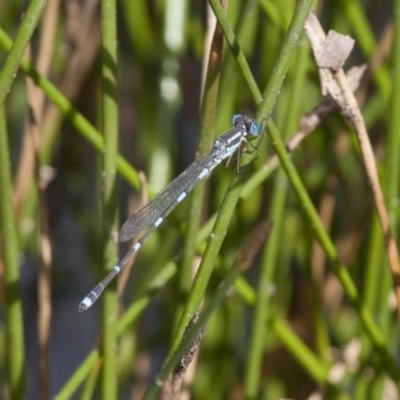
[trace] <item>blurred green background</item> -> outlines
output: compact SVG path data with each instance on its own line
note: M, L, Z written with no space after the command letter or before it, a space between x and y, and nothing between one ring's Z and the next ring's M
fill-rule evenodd
M149 197L163 188L195 159L199 133L214 120L202 145L209 150L215 138L231 127L232 114L241 113L254 117L258 107L228 45L224 44L215 91L204 85L210 41L214 32L212 13L204 0L117 1L117 64L110 69L117 83L101 80L102 69L113 61L101 55L101 11L97 1L49 1L30 42L29 53L35 68L54 85L54 97L44 83L32 90L26 72L19 70L5 101L5 122L11 164L0 164L11 172L15 227L18 237L19 286L22 301L24 345L21 363L24 367L20 394L28 399L57 398L106 398L101 369L101 353L91 351L101 343L102 321L107 318L100 300L87 312L78 314L78 303L105 274L103 262L102 155L100 135L104 122L102 96L109 94L117 103L119 153L129 164L118 165L117 206L120 224ZM360 304L368 310L384 344L380 348L360 320L360 311L348 298L335 276L283 171L270 162L274 154L266 134L258 149L256 160L246 167L247 181L230 223L204 297L206 304L214 298L246 243L258 243L250 264L212 314L193 369L183 389L196 399L360 398L377 399L399 398L398 322L383 237L377 220L357 141L349 123L335 110L297 146L290 157L337 251L338 259L347 269L359 292ZM210 219L219 209L238 163L234 161L213 171L198 207L201 224L188 274L181 265L192 201L186 199L151 236L138 254L121 300L116 357L118 399L141 398L177 339L177 325L190 293L191 281L209 239ZM393 234L398 238L399 202L399 137L396 83L399 79L399 2L339 0L314 2L313 7L326 32L333 30L355 38L355 46L343 69L366 63L368 67L357 94L374 151ZM287 29L296 11L294 0L229 1L227 16L261 93L277 65ZM301 118L322 100L318 71L305 33L300 38L271 116L285 142L299 131ZM38 276L43 257L39 236L42 216L47 220L51 259L51 309L47 357L39 345L43 307ZM21 32L21 19L31 2L0 1L0 66L8 56L7 35L13 39ZM0 295L0 379L0 398L10 398L10 372L7 368L7 308L3 278ZM34 114L33 105L38 107L39 152L29 137L29 115ZM265 221L271 222L269 239L254 237L254 231ZM38 201L38 175L45 186L43 202ZM39 375L38 362L47 358L49 365ZM11 239L2 235L1 252ZM72 103L63 107L60 92ZM119 253L122 257L129 247L121 243ZM0 266L0 277L4 278L4 260ZM113 245L116 236L106 239ZM206 95L213 94L215 105Z

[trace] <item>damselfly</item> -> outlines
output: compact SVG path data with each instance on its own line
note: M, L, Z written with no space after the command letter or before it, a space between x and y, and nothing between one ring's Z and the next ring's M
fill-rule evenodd
M98 298L104 289L110 282L124 267L130 258L138 251L145 241L150 235L185 197L193 189L195 185L225 159L229 158L242 143L246 141L247 136L257 136L259 132L259 125L254 121L248 117L237 114L232 119L233 127L229 130L221 135L215 142L211 150L197 159L185 170L167 186L162 190L152 199L140 209L132 214L124 224L121 229L119 235L119 240L123 242L127 241L147 229L143 236L136 242L128 252L110 272L83 300L79 306L79 311L83 311L89 308Z

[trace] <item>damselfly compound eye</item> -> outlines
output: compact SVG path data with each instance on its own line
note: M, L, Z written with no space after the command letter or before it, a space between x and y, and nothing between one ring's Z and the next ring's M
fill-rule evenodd
M249 133L254 136L258 135L260 128L259 124L257 122L253 121L250 127Z
M242 118L242 115L240 114L234 114L232 118L232 124L235 125L237 120L237 119Z

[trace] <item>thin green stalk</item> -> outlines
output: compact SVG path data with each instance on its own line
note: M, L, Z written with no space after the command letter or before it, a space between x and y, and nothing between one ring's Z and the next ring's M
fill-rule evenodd
M228 12L228 16L235 33L236 40L240 45L240 49L247 57L251 57L258 52L254 50L254 46L259 46L257 35L261 25L259 9L257 2L229 2ZM239 99L247 98L246 84L243 78L242 72L236 59L229 50L224 53L221 78L219 94L219 98L223 99L218 109L218 121L227 121L231 119L232 113L238 112L237 105ZM261 96L261 93L255 85L255 92ZM260 101L253 98L255 104ZM254 79L250 78L253 83L254 86ZM259 75L256 79L260 79Z
M118 321L117 326L117 335L119 337L129 329L131 329L132 325L148 305L158 291L168 283L176 273L176 265L170 262L157 277L152 281L144 294L136 299L134 301L125 311ZM71 398L77 389L87 377L101 356L99 349L97 348L92 350L90 354L85 359L75 371L74 373L64 385L55 397L56 400L67 400Z
M216 117L216 107L220 84L220 74L223 50L223 33L231 38L230 45L236 46L237 42L224 10L225 6L216 1L215 6L220 19L215 30L209 56L209 62L201 109L201 121L202 121L198 151L199 154L204 154L209 148L215 133ZM182 267L180 275L180 290L186 293L190 290L190 278L191 274L193 257L196 250L196 243L204 193L205 182L200 182L194 190L191 198L190 213L188 224L188 228L185 237L185 244L182 261ZM246 71L250 88L252 87L259 97L260 93L240 48L239 49L240 54L238 63ZM224 72L231 78L229 71L225 70Z
M148 388L142 400L151 400L155 398L161 383L165 381L178 363L182 356L187 350L202 327L207 323L213 312L219 308L226 297L226 293L230 290L233 284L239 275L243 271L235 266L230 269L221 285L214 294L204 311L202 312L198 321L184 336L171 357L169 358L167 362ZM234 176L237 177L238 173Z
M370 25L362 4L360 0L342 0L340 3L340 16L346 15L349 20L349 24L354 32L356 41L367 58L371 58L376 50L377 46L374 36L374 33ZM384 67L381 67L373 71L375 81L386 104L391 92L392 85L391 78Z
M10 168L11 164L9 150L9 145L7 136L5 108L0 106L0 234L2 245L2 253L4 265L4 276L5 298L6 317L7 321L6 328L7 345L3 348L7 353L7 366L10 395L12 399L23 399L25 395L24 383L25 379L24 372L25 366L22 305L20 293L19 257L18 246L18 237L14 217L12 184L12 180Z
M101 371L101 363L98 362L95 366L90 372L85 380L85 382L82 389L80 393L79 400L91 400L95 397L95 393L99 376Z
M219 76L221 64L222 52L222 34L227 35L231 38L229 45L235 44L239 50L239 56L242 60L241 66L246 65L247 76L251 82L255 83L244 57L238 45L223 8L219 2L215 0L214 4L217 14L218 25L216 28L210 53L210 63L205 84L201 114L203 123L200 136L199 151L202 153L209 149L211 136L214 132L216 107L216 103L219 85ZM189 238L185 245L183 263L182 261L183 270L186 271L180 279L181 282L180 287L185 289L190 281L188 277L195 249L194 244L194 238L197 233L200 218L201 206L203 199L204 187L204 183L200 183L195 189L192 197L191 210L188 229ZM208 268L203 268L201 273L194 283L190 295L190 300L186 304L179 323L169 355L174 351L180 340L182 334L187 324L191 317L187 313L190 307L192 316L196 309L196 304L199 300L198 296L201 297L212 271L213 262L210 262ZM221 244L226 232L226 228L224 233L219 236ZM198 288L197 297L193 292L193 287ZM205 254L203 258L202 266L204 261ZM215 56L219 53L219 57ZM196 296L197 300L193 300Z
M392 61L391 95L389 100L388 125L388 134L386 135L384 165L385 174L382 174L383 188L392 232L396 235L398 222L396 216L396 211L398 207L397 201L399 190L399 184L400 164L398 156L398 150L400 146L400 137L398 127L400 123L400 115L398 111L400 104L400 100L398 95L400 88L400 0L395 0L394 5L394 35L391 55ZM390 333L392 326L391 310L387 306L387 298L393 283L390 278L389 271L385 256L381 230L376 216L374 215L370 230L365 279L365 288L363 294L363 302L379 316L380 327L386 338ZM362 392L367 390L369 394L373 390L382 393L384 381L383 375L380 379L375 379L370 382L358 382L357 389ZM361 359L365 359L370 356L371 350L370 344L363 340L363 349ZM381 268L375 268L381 261L385 260ZM382 274L381 269L386 267L387 271Z
M244 183L243 188L240 194L240 199L244 200L250 197L250 196L255 189L270 176L275 169L279 166L279 162L267 162L257 171ZM203 225L200 230L197 236L196 247L200 248L211 234L218 213L216 211Z
M190 297L185 307L172 347L173 351L177 348L184 331L190 320L198 308L203 297L214 265L224 239L232 216L239 198L241 189L248 175L248 170L246 169L240 173L235 173L232 178L230 185L220 209L215 225L198 271L191 289ZM274 104L278 95L289 65L295 46L303 28L305 19L311 4L311 0L308 0L303 7L303 2L299 2L299 6L302 12L300 14L304 19L294 18L291 27L288 32L288 38L284 43L284 50L276 68L275 69L276 73L271 80L266 92L271 97L266 101L262 102L262 111L259 110L258 114L262 119L270 115ZM256 153L243 158L244 166L256 158ZM218 21L221 25L227 26L226 17L222 12L224 21ZM237 42L234 40L236 52L242 54L238 49ZM301 8L309 6L306 12ZM218 13L217 20L222 16ZM214 4L213 9L219 7Z
M233 176L230 185L220 209L216 222L201 263L192 286L189 299L185 306L172 346L172 351L176 350L183 336L184 331L190 320L198 309L201 301L203 297L211 274L227 231L229 224L240 194L241 188L248 173L247 169L240 174L236 173Z
M260 105L257 116L261 120L269 120L272 110L280 91L283 80L288 70L295 48L304 28L305 21L309 13L312 4L312 0L304 0L302 1L298 1L296 7L292 20L286 35L285 36L276 65L263 95L263 99ZM272 125L273 124L271 120L267 124Z
M89 353L81 364L74 372L74 373L55 396L55 400L67 400L71 398L77 389L84 381L92 370L98 360L100 359L101 355L99 348L95 348ZM136 301L128 308L118 322L117 327L117 331L118 337L122 335L127 330L143 311L147 307L153 296L153 291L149 294L147 294Z
M317 384L322 385L328 384L328 374L330 366L328 367L325 363L321 362L319 358L315 356L298 336L289 328L285 322L280 319L275 317L271 317L268 322L269 326L279 339Z
M264 249L261 264L260 271L257 282L257 297L251 331L245 371L245 390L246 398L250 399L257 398L259 385L259 373L264 355L264 351L267 325L266 327L266 322L271 311L271 296L266 288L272 283L278 263L278 255L281 250L282 234L283 227L286 216L285 212L288 187L287 179L283 170L279 169L278 173L275 178L275 183L271 201L270 212L267 218L273 221L273 228ZM303 84L307 68L309 51L308 46L302 46L296 60L296 68L293 74L293 79L294 83L291 85L290 94L291 104L286 107L281 107L286 111L281 119L283 123L282 131L286 132L291 132L295 130L301 111L301 98L295 95L301 92L301 85Z
M104 140L100 133L83 115L76 110L73 106L57 89L51 82L39 74L32 64L27 58L23 57L20 61L20 67L23 72L30 76L37 86L40 87L50 100L62 111L66 118L89 143L99 152L103 152L104 148ZM137 172L122 156L118 156L117 163L118 171L125 180L137 189L140 187L140 183ZM0 27L0 47L8 52L12 45L12 41ZM46 143L41 152L41 159L45 164L50 159L52 150L47 148Z
M210 48L207 70L200 113L201 127L197 149L197 154L203 154L208 151L215 135L216 109L219 90L220 74L223 49L223 38L222 33L218 25L216 25L212 42ZM185 300L189 292L191 284L192 268L193 260L196 249L196 239L200 222L204 197L205 182L203 181L196 186L191 197L190 206L190 213L188 219L188 225L185 237L185 242L182 255L182 259L179 277L179 292L183 297L179 300Z
M340 262L333 243L326 232L307 192L304 187L298 174L293 165L277 130L269 124L269 128L268 133L272 144L290 181L293 189L298 197L299 201L308 220L313 229L316 238L323 249L330 263L333 272L340 282L348 298L358 315L363 325L366 332L375 346L379 351L377 352L382 359L384 365L387 371L395 381L400 379L400 373L391 357L382 334L374 322L370 313L362 302L356 287L347 270Z
M373 315L378 317L380 329L386 338L390 335L391 325L391 311L387 304L388 295L392 286L392 279L389 270L386 256L382 239L382 230L376 214L372 215L367 248L363 287L362 300L366 307L374 313ZM358 398L361 399L363 394L381 391L380 399L382 396L383 387L385 379L385 374L377 374L374 380L357 380L355 392L360 394ZM370 358L374 351L373 345L367 336L363 334L362 339L362 347L359 359L359 363L367 362ZM375 268L378 264L382 268Z
M286 322L273 316L268 322L271 329L280 341L297 361L311 378L318 384L325 388L325 397L343 400L348 400L351 398L346 395L340 387L330 382L329 372L332 365L324 362L317 358L297 335L287 326Z
M19 28L17 36L11 48L0 75L0 106L3 106L6 98L10 90L17 73L23 54L32 36L33 32L37 25L44 8L46 4L46 0L32 0L26 12Z
M101 356L100 349L98 348L94 348L75 371L71 377L54 397L55 400L70 400L77 389L87 378L90 373L91 372Z
M138 57L140 64L145 64L149 62L157 51L156 33L150 23L147 12L147 2L133 2L130 0L122 0L123 16L126 21L126 27L128 30L130 39L133 44L132 46Z
M394 0L394 10L393 15L395 19L393 22L394 32L393 44L391 53L392 59L392 69L391 67L392 76L390 81L391 93L388 116L389 120L388 135L386 142L385 155L385 165L384 170L387 172L384 174L386 202L388 208L389 218L391 224L392 232L397 232L398 220L396 217L398 208L398 202L400 179L400 160L398 156L398 151L400 147L400 134L399 130L400 122L400 115L399 111L400 107L400 17L400 0Z
M254 103L258 104L262 99L261 93L253 76L244 54L237 40L234 32L230 25L229 21L225 13L218 0L209 0L209 3L214 12L217 19L219 25L223 31L224 37L228 44L230 48L232 55L237 63L244 79L252 96Z
M18 242L12 202L12 185L5 118L4 103L17 73L23 54L30 40L41 15L46 2L45 0L32 0L26 12L14 43L10 46L9 53L0 75L0 171L0 209L0 225L5 272L5 297L7 321L7 367L9 376L10 394L12 399L24 399L24 366L25 362L22 317L22 308L19 287Z
M308 219L314 230L317 239L321 245L331 263L332 269L335 274L341 283L350 301L358 314L366 332L376 347L380 351L378 352L388 372L392 378L398 381L400 377L399 372L385 344L385 341L381 333L373 321L371 315L360 300L357 290L348 272L338 259L335 248L329 237L326 233L315 209L285 149L284 145L280 136L273 124L269 121L267 130L272 144L291 183L296 193ZM259 113L265 116L269 114L265 113L266 105L273 101L276 95L273 83L277 76L286 73L286 69L281 70L278 66L275 70L265 94L264 99L260 107ZM308 14L310 2L299 2L297 6L298 12L295 13L295 17L291 26L295 25L294 21L304 21ZM299 31L291 31L295 38L299 34Z
M194 313L197 309L202 297L213 267L218 252L226 233L227 228L230 218L226 218L222 217L221 220L217 219L213 235L213 246L208 246L209 250L205 252L201 266L192 287L189 300L185 307L171 350L174 351L178 344L187 324ZM235 35L230 25L227 17L222 7L219 2L215 0L211 0L210 4L216 15L218 23L233 53L253 95L257 102L260 100L260 93L246 61L245 57L236 40ZM207 79L205 90L205 99L202 108L203 112L210 116L209 109L215 109L215 97L218 86L218 73L220 66L216 63L211 71ZM231 199L226 201L236 205L240 191L236 192L232 191ZM204 128L211 130L214 125L214 118L210 118ZM194 198L201 198L195 192ZM215 46L221 46L221 43L217 42ZM247 176L247 173L243 173L241 177ZM197 206L196 210L200 210L200 206ZM229 213L227 215L232 216L233 212ZM207 143L203 142L205 147ZM218 35L217 40L220 40ZM203 187L202 185L199 190Z
M264 359L264 351L266 335L266 322L271 311L271 297L270 293L267 289L273 280L277 264L278 253L280 249L281 236L285 217L285 212L286 198L288 186L287 179L282 169L279 169L274 181L274 190L271 202L269 219L273 220L273 228L270 235L263 252L260 271L257 281L257 296L249 342L245 373L245 393L247 399L253 399L257 398L262 360Z
M113 239L113 232L118 231L117 176L118 138L117 76L117 39L116 16L116 0L101 0L102 49L101 79L102 87L102 105L101 109L102 117L102 129L104 133L104 149L102 173L102 200L104 272L108 273L115 265L118 258L118 246ZM105 290L103 296L103 341L102 352L103 356L102 377L102 399L113 400L118 398L117 379L117 359L116 350L118 311L118 300L115 279Z

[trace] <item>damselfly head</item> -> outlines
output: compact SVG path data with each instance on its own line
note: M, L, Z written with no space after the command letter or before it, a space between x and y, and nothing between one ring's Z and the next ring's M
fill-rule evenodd
M244 116L240 114L234 114L232 118L232 124L235 126L242 122L247 125L246 126L248 131L251 136L256 136L258 135L260 130L260 126L259 124L248 117Z

